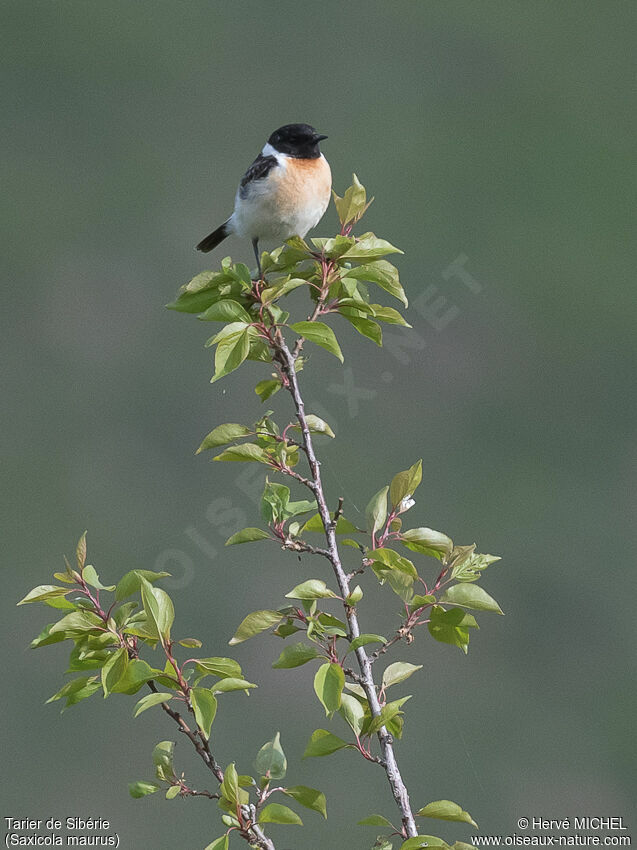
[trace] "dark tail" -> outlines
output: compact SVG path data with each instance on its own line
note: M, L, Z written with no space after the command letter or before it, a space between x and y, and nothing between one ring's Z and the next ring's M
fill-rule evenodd
M196 247L197 250L203 252L209 252L222 242L229 234L230 232L227 226L228 224L228 220L214 231L203 239Z

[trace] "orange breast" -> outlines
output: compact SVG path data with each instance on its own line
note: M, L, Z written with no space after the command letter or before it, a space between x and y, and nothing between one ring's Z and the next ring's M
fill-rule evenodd
M326 159L322 156L316 159L307 159L287 158L285 170L282 174L277 189L277 204L282 211L285 209L292 210L314 206L326 208L329 203L331 187L331 171Z

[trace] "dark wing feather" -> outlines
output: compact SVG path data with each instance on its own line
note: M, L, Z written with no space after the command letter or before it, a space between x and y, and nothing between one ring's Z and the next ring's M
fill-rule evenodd
M278 163L276 157L272 156L264 156L260 154L250 166L242 178L239 189L240 198L245 198L249 193L251 184L255 181L264 179Z

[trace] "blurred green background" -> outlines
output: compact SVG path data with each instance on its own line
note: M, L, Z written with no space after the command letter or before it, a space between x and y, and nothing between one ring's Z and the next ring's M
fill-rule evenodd
M402 692L414 693L398 754L415 806L441 797L460 801L488 833L514 833L519 816L632 815L635 795L634 522L627 509L635 467L634 123L636 5L618 2L317 2L4 1L1 14L5 130L2 153L6 278L3 299L3 521L4 815L100 815L111 820L124 848L202 848L220 832L209 801L130 800L125 782L152 776L150 751L174 730L159 710L132 721L132 698L94 699L63 715L43 701L59 687L66 653L58 646L32 653L27 645L47 619L46 610L13 606L33 585L45 582L88 527L90 559L110 581L132 567L169 569L180 634L204 637L206 654L220 654L246 611L279 604L281 593L324 567L258 546L223 550L223 540L241 524L254 524L262 472L193 456L201 437L219 421L254 421L262 408L251 387L265 373L254 364L211 388L207 327L163 309L181 283L222 259L223 249L204 259L192 246L229 214L237 180L274 127L305 120L330 136L323 146L340 191L355 172L376 197L366 225L405 249L398 263L411 302L412 332L392 331L383 351L342 326L347 371L318 349L303 377L309 408L326 415L339 433L322 451L329 495L360 507L397 471L424 457L424 482L410 519L504 556L483 581L508 616L482 616L468 656L424 637L394 656L426 665ZM320 786L329 796L330 820L303 813L309 829L273 828L280 849L336 846L370 847L375 831L352 824L373 811L394 815L382 772L347 753L299 763L309 733L326 722L311 690L309 669L267 672L281 645L272 637L238 646L236 656L262 687L250 697L227 695L215 724L214 747L223 763L234 757L247 772L258 747L279 728L290 763L289 782ZM394 622L380 610L389 597L369 591L364 630ZM200 786L207 777L181 739L176 762ZM431 823L429 831L469 841L469 828ZM251 262L249 245L229 239L226 253ZM332 207L316 233L333 234L337 219ZM346 379L357 389L354 405L341 394ZM463 280L448 267L455 261L472 277Z

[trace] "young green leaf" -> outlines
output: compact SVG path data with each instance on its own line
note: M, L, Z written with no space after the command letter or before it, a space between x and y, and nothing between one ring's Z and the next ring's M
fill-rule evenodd
M345 678L343 670L341 666L335 663L324 663L318 670L314 678L314 689L328 716L340 708L342 693L345 682Z
M211 689L199 687L193 687L190 692L190 698L197 723L206 738L209 738L211 727L215 717L217 709L217 701Z
M334 191L332 193L334 202L341 224L343 225L354 223L360 219L373 200L367 201L365 188L359 181L355 173L352 177L352 185L347 189L342 198L337 195Z
M268 629L282 620L284 616L281 612L269 610L258 610L246 616L237 629L233 637L229 642L231 646L242 642Z
M397 508L406 499L410 498L414 494L422 479L422 460L419 460L407 470L401 472L394 476L390 486L390 499L393 509Z
M129 783L129 792L131 797L138 799L157 792L161 787L158 783L143 781L138 781L133 783Z
M154 706L168 701L172 698L173 694L169 693L150 693L137 702L134 712L134 717L138 717L141 713Z
M129 661L127 649L121 648L112 654L102 668L101 675L101 679L105 699L113 688L125 674Z
M388 819L381 815L377 814L373 814L357 822L357 825L361 825L380 826L388 827L394 829L393 825Z
M453 541L446 535L429 528L420 527L402 532L400 536L401 541L405 547L411 550L434 557L441 560L450 553L453 547Z
M115 585L106 586L101 583L94 566L90 565L86 565L83 570L82 575L83 578L86 583L95 588L101 590L105 590L111 592L115 590Z
M478 826L469 813L463 810L458 804L448 800L440 800L429 803L417 812L418 816L426 817L450 821L464 822L478 828Z
M259 541L265 539L272 539L269 534L261 529L253 527L249 527L233 534L225 543L226 546Z
M341 705L339 711L342 716L354 732L355 734L360 735L365 719L365 712L363 707L359 701L354 697L345 693L341 693Z
M173 603L169 596L163 589L155 587L142 576L140 588L142 600L149 624L154 628L157 636L164 645L170 639L170 631L175 616Z
M18 606L30 603L39 602L43 602L49 599L63 597L72 592L72 588L67 588L50 585L39 585L31 590L24 598L17 603Z
M438 641L457 646L466 654L468 650L469 638L469 628L476 628L477 624L473 616L456 607L447 611L438 605L434 605L431 609L428 629L432 637Z
M408 305L407 297L399 280L398 270L389 262L381 259L373 262L369 262L363 265L348 269L342 279L343 283L347 279L374 283L402 302L406 308Z
M299 667L312 660L323 656L315 645L309 645L301 643L297 643L284 648L276 662L272 663L272 667L276 669L286 669Z
M422 848L435 847L440 847L449 850L449 845L441 839L434 836L426 835L424 836L418 836L410 838L401 845L400 850L422 850Z
M216 694L236 691L240 690L247 691L258 687L257 685L242 678L227 677L220 680L210 688Z
M385 669L382 679L382 685L384 689L401 682L405 680L418 670L422 669L423 665L414 665L407 662L394 662Z
M310 600L324 598L338 598L336 594L327 587L324 581L316 579L310 579L298 585L285 595L287 598L305 600Z
M246 443L239 445L230 447L213 459L214 461L251 462L258 462L264 464L270 464L270 459L262 447L252 443Z
M344 361L343 355L333 330L329 326L321 322L301 321L289 326L293 331L303 338L324 348L335 356L342 362Z
M165 796L165 799L170 800L175 798L181 793L181 789L180 785L174 785L167 789Z
M389 487L385 486L373 496L366 508L366 513L367 531L372 536L383 527L387 517L387 495L389 491Z
M326 800L325 795L318 790L302 785L285 788L283 793L288 796L293 798L300 804L309 809L317 812L327 819Z
M302 758L327 756L343 748L354 748L353 745L334 735L327 730L317 729L312 734Z
M243 425L235 423L228 423L218 426L212 430L204 439L197 450L197 454L203 451L231 443L238 439L248 436L254 433L251 429Z
M242 675L242 669L238 662L232 659L224 657L209 657L211 658L196 659L196 666L199 673L209 675L214 675L220 678L240 678Z
M281 389L282 385L280 379L267 379L259 382L255 387L255 392L263 402L265 401Z
M229 844L229 836L230 835L226 834L216 839L208 845L206 846L205 850L228 850Z
M198 317L201 320L207 321L236 322L249 323L253 320L242 305L231 299L222 299L214 303Z
M440 603L449 603L474 610L491 611L500 614L504 614L498 603L485 591L479 585L475 584L462 583L454 585L448 588L440 599Z
M310 432L324 434L334 439L335 434L331 427L321 418L313 414L306 414L306 421ZM292 426L295 430L300 430L300 424L296 424Z
M388 640L382 636L374 634L361 634L351 642L348 653L368 644L376 642L385 644Z
M280 739L280 734L278 731L273 740L268 742L261 747L255 761L255 770L262 776L272 780L280 780L285 777L287 769L287 762L285 754L281 746Z
M141 585L141 579L143 578L150 583L153 584L162 578L170 576L169 572L156 572L148 570L133 570L126 573L120 580L116 586L115 594L117 601L121 601L134 593L139 592Z
M280 804L272 803L265 806L261 811L258 818L258 823L270 823L294 825L303 825L301 818L293 811L289 808Z

